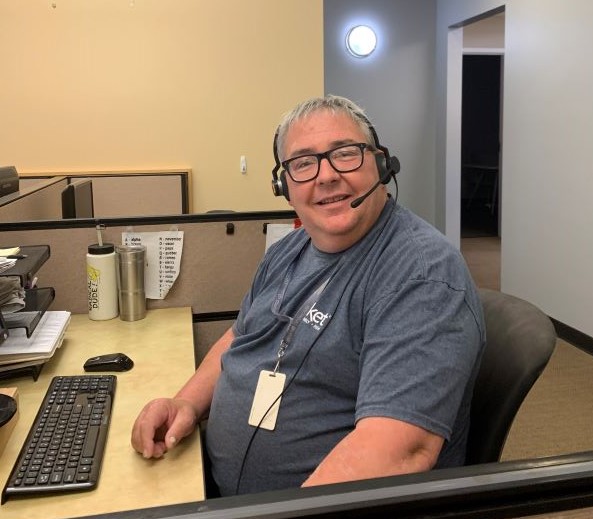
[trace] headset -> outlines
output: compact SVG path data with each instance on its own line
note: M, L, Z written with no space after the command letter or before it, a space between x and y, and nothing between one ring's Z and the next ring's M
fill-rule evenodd
M379 176L378 182L368 191L363 195L352 201L351 207L356 208L382 184L388 184L391 178L396 179L395 176L400 170L400 163L397 157L391 156L388 149L380 144L377 133L371 122L364 116L356 115L361 118L367 126L370 132L374 142L374 147L382 153L375 155ZM287 172L283 169L281 170L282 165L279 158L278 149L278 139L280 127L278 127L275 133L273 143L273 153L275 161L275 165L272 171L272 191L275 196L283 196L288 200L290 200L288 185L286 178Z

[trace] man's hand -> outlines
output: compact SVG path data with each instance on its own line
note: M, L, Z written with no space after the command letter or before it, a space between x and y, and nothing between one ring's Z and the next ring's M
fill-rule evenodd
M212 347L198 368L177 394L174 398L161 398L150 401L142 410L136 420L132 429L131 442L134 449L146 458L159 458L182 439L192 433L199 421L205 419L208 413L216 382L220 374L221 364L221 356L230 346L234 337L231 326Z
M165 452L175 446L180 440L193 432L197 422L196 410L188 401L178 398L160 398L151 401L142 409L133 426L131 437L131 443L134 449L146 458L161 458Z

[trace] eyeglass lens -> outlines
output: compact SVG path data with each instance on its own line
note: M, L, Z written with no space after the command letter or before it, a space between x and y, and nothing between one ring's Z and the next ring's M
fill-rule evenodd
M339 172L349 172L358 169L363 163L365 145L358 144L341 146L323 153L307 155L293 158L288 160L284 164L288 172L294 181L301 182L311 180L317 176L322 158L327 158L333 168Z

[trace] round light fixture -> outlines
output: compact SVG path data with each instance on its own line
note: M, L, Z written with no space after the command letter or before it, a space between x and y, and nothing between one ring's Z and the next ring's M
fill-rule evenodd
M346 37L346 47L351 54L356 57L367 57L375 50L377 42L377 38L373 29L365 25L359 25L350 29Z

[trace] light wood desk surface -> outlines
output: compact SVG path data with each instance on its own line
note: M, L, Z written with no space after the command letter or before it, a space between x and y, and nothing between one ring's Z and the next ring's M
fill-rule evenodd
M593 516L593 508L588 507L586 508L563 511L527 516L523 516L516 519L585 519L591 519Z
M87 315L73 315L61 347L43 369L37 381L29 377L0 381L0 387L18 387L20 418L0 459L0 483L3 488L48 387L52 376L84 374L83 363L89 357L106 353L123 352L130 356L136 364L131 371L117 373L117 384L109 433L98 488L91 491L64 493L41 497L10 499L0 507L0 518L46 519L81 516L204 500L204 490L200 439L197 433L186 439L161 460L145 460L131 448L130 439L132 425L142 406L154 397L173 396L194 370L194 358L192 316L190 308L169 308L148 311L146 319L127 323L117 318L107 321L90 321Z

